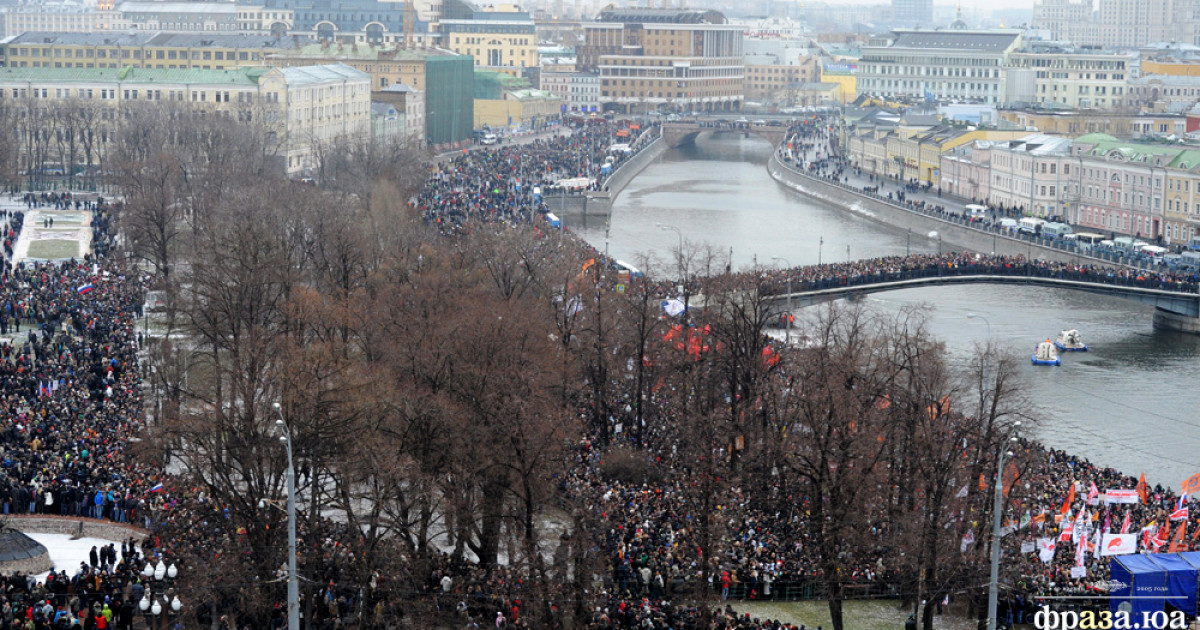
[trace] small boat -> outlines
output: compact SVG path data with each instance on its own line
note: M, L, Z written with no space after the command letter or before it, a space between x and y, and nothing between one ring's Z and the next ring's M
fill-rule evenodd
M1038 344L1035 351L1031 357L1033 365L1048 365L1057 366L1061 365L1061 359L1054 344L1048 339Z
M1060 351L1071 352L1084 352L1088 351L1088 346L1081 339L1077 329L1063 330L1054 342L1055 347Z

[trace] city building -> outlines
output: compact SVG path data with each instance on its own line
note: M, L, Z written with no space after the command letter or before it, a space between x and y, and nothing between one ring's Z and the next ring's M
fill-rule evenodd
M994 207L1018 208L1023 215L1045 218L1052 216L1069 216L1068 201L1072 187L1078 175L1078 167L1070 154L1071 140L1042 134L1033 134L1005 142L994 142L990 148L990 175L988 203Z
M425 139L431 145L442 149L471 140L474 112L474 76L473 63L470 57L435 48L406 49L398 47L382 48L355 45L331 44L327 42L272 54L267 57L266 64L277 67L299 67L337 63L348 65L369 75L373 91L378 92L396 84L404 84L424 94Z
M940 174L938 186L943 193L978 202L986 201L990 191L990 158L992 142L976 140L959 146L943 154L940 160Z
M474 112L474 127L538 129L545 126L549 121L559 119L563 111L563 101L554 93L532 88L528 80L522 77L514 77L506 73L480 70L475 73L474 93L475 97Z
M402 117L402 124L399 130L390 125L384 125L385 131L398 135L403 146L416 149L422 149L426 146L425 93L402 83L393 84L382 90L374 91L372 95L372 111L384 111L379 105L385 105L395 111L398 116ZM384 124L390 122L385 114Z
M1050 102L1073 108L1109 108L1124 105L1126 85L1136 64L1136 55L1107 53L1056 46L1042 46L1037 49L1017 51L1009 55L1006 80L1006 102L1036 104Z
M598 73L578 72L552 72L544 69L540 74L540 89L555 95L561 100L564 107L564 113L591 113L601 111L600 94L600 78Z
M1194 0L1098 0L1093 11L1093 0L1040 0L1035 6L1033 28L1049 30L1052 38L1068 41L1076 45L1103 49L1135 48L1158 42L1185 42L1194 45L1200 32L1200 8Z
M536 26L529 14L512 5L489 5L479 9L464 0L444 0L441 19L437 26L441 39L441 45L457 53L472 56L477 68L501 72L515 76L523 76L524 69L538 66Z
M1005 102L1005 86L1004 69L1012 52L1021 46L1022 34L1014 30L973 31L961 30L926 30L900 31L872 39L869 45L863 47L861 59L858 64L857 92L890 99L919 100L948 100L1000 104Z
M585 41L577 50L577 66L582 71L600 73L601 102L606 110L637 112L665 108L687 111L737 111L742 107L744 80L743 39L741 27L730 25L720 12L688 9L613 8L601 11L596 22L585 24Z
M754 101L767 101L790 105L795 105L796 90L801 84L815 82L819 77L818 61L806 40L748 37L743 40L743 54L745 78L744 89L746 99Z
M94 154L102 161L112 127L125 119L118 113L127 105L150 102L200 108L243 121L266 125L281 137L280 164L291 175L315 169L319 147L337 138L366 138L370 130L370 76L342 64L300 68L247 67L224 70L136 68L0 68L0 100L20 103L35 99L39 106L67 100L80 107L94 106L116 114L103 113L94 119L101 128L88 135L100 138ZM47 133L53 135L60 130L53 126L75 123L56 116L43 116Z
M1160 75L1144 75L1128 81L1128 91L1126 102L1129 106L1157 112L1187 112L1200 100L1200 76Z
M1071 154L1079 160L1078 207L1071 221L1085 230L1117 233L1153 241L1164 236L1163 200L1166 193L1166 176L1168 168L1190 169L1200 163L1200 153L1171 144L1139 144L1120 140L1107 134L1088 134L1075 139Z
M117 4L117 9L121 14L126 27L131 30L182 32L237 32L239 28L236 4L224 2L149 1L131 0Z
M837 83L840 87L842 104L852 102L858 97L857 82L857 62L826 62L821 64L820 82L827 83Z
M14 35L30 31L64 33L89 33L99 31L126 31L131 27L124 19L121 12L110 7L104 8L76 5L54 5L33 4L18 6L10 6L4 14L4 34Z
M380 0L340 0L334 4L326 0L262 0L236 5L243 27L249 30L261 30L278 35L298 34L329 42L350 45L385 47L406 45L404 24L405 14L403 3ZM415 12L413 28L414 45L427 46L434 44L434 36L429 33L429 23L420 18L422 3L414 4Z
M1152 135L1163 136L1175 135L1181 137L1186 133L1187 117L1180 113L1152 113L1130 114L1114 112L1088 111L1075 111L1059 112L1028 110L1003 110L998 113L1001 121L1026 129L1039 131L1045 134L1072 137L1096 133L1111 135L1119 138L1134 139Z
M933 0L892 0L892 23L897 26L903 26L913 28L927 28L932 26L933 16Z
M0 41L0 66L18 68L113 68L130 66L143 68L220 70L246 66L262 66L266 57L291 45L291 41L282 41L266 36L214 34L130 32L126 33L59 33L28 32Z

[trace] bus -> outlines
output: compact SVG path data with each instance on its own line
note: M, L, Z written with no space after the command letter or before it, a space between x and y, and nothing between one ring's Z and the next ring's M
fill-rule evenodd
M1093 233L1080 232L1075 235L1075 240L1081 245L1095 245L1106 239L1104 235Z
M1020 218L1018 225L1018 231L1023 233L1034 234L1038 234L1041 228L1046 222L1045 220L1038 218L1030 217Z

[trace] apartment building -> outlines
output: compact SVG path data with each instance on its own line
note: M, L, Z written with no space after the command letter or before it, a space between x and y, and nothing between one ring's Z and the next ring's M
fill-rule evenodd
M62 101L99 108L100 142L96 152L102 159L110 131L122 122L121 109L130 104L149 102L187 106L246 122L270 126L272 132L281 134L282 148L279 156L283 168L292 175L315 167L318 147L339 137L366 138L370 128L370 76L342 64L301 68L274 69L262 67L247 67L225 70L136 68L0 68L0 103L15 103L36 108ZM53 125L68 124L57 116L42 116L46 134L56 134Z
M610 8L601 12L596 22L585 24L585 41L577 50L579 70L600 73L600 100L607 111L640 112L664 107L688 111L738 111L744 99L743 28L729 24L722 13L702 10L635 8Z
M1033 134L1016 139L992 143L989 153L990 168L988 202L994 206L1020 209L1024 215L1037 217L1068 216L1067 201L1071 196L1074 177L1078 175L1078 167L1070 154L1071 140L1042 134Z
M1019 31L1011 30L976 31L961 29L957 30L898 30L884 36L873 38L862 50L862 56L857 65L857 93L892 99L916 100L948 100L999 105L1006 102L1004 71L1011 53L1020 47L1023 38Z
M240 67L265 65L265 59L268 55L285 49L292 44L271 37L246 35L135 32L127 33L62 33L28 32L4 40L0 45L0 66L18 68L113 68L130 66L141 68L221 70Z
M1016 51L1009 55L1007 69L1006 99L1008 103L1053 103L1073 108L1112 108L1124 104L1132 69L1136 66L1136 55L1098 52L1061 47L1052 48L1040 47L1040 49Z

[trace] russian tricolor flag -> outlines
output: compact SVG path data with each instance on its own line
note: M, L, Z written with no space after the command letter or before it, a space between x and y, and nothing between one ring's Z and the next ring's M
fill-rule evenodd
M1187 493L1185 492L1179 497L1174 511L1170 514L1169 521L1185 521L1189 519L1189 508L1187 500Z
M163 483L158 483L149 489L146 493L155 493L163 491Z
M77 288L77 292L82 295L88 293L94 289L94 285L91 283L87 283Z

